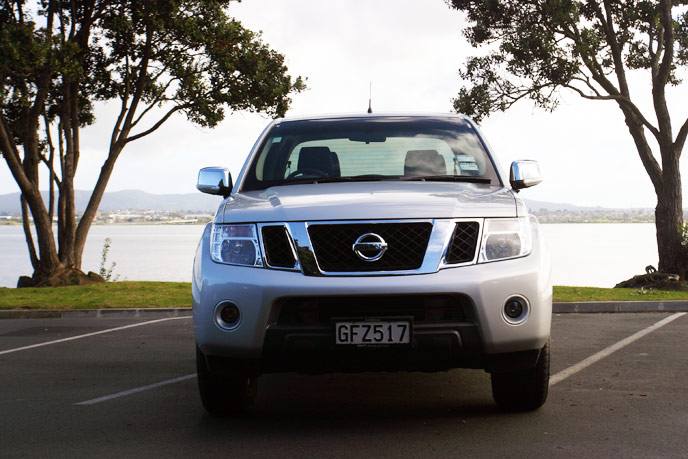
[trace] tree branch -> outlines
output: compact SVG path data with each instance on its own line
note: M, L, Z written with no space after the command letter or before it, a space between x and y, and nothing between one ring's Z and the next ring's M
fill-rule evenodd
M23 194L21 194L20 197L22 220L22 225L24 233L32 267L36 271L38 268L39 261L38 257L30 227L29 220L29 211L27 202Z
M630 97L629 89L626 77L625 68L622 56L622 47L616 39L617 35L614 28L612 8L610 4L609 0L604 0L604 5L606 17L606 22L602 19L604 26L605 33L612 55L614 62L614 70L616 74L621 94ZM605 17L599 9L600 8L596 8L599 12L600 17Z
M597 95L591 98L601 100L608 99L612 99L617 101L624 112L628 111L632 115L637 118L638 122L649 130L657 140L658 142L662 143L662 133L663 129L656 127L644 116L640 110L630 98L627 86L624 93L623 88L626 84L625 72L617 73L617 78L622 89L617 89L611 81L605 76L601 65L595 56L580 47L579 43L582 43L582 38L576 24L570 24L571 30L563 32L569 34L585 66L591 74L592 78L608 93L609 96ZM646 153L640 153L646 157L643 161L649 174L655 174L661 171L650 151L649 157ZM647 144L644 135L642 141L639 139L635 139L639 150L646 149L642 144ZM607 31L606 20L598 7L598 17L603 24ZM589 99L592 97L584 97L582 91L576 91L585 98ZM569 89L578 89L569 85ZM617 43L615 39L612 36L614 43Z
M593 93L596 96L602 96L601 92L592 84L589 77L581 72L582 76L583 77L577 77L575 76L571 78L574 81L580 81L584 83Z
M159 128L163 124L176 112L185 108L189 108L189 105L177 105L171 109L157 122L150 128L138 134L129 137L125 139L126 143L136 140L149 134L153 132Z
M676 139L674 143L674 148L679 158L680 158L684 146L688 135L688 120L687 118L681 127L677 135Z
M591 100L614 100L630 109L633 113L646 128L651 131L654 136L659 139L660 133L658 129L651 123L647 119L633 102L623 95L604 95L600 94L590 95L585 93L575 86L569 84L564 86L574 91L584 98Z
M146 39L143 54L139 66L139 70L131 102L122 126L121 132L118 136L118 143L124 144L131 128L134 117L139 103L143 94L151 51L152 49L152 37L153 33L147 26L146 35ZM126 137L124 139L120 138L122 134Z
M132 121L131 126L132 128L136 126L147 113L161 102L168 99L164 97L166 92L174 81L178 81L178 78L171 78L160 91L160 94L154 98L142 112Z
M648 23L648 53L650 57L651 61L651 70L652 78L655 79L658 71L659 56L662 50L662 40L659 39L657 40L656 49L652 49L655 41L654 38L655 29L654 31L654 24L651 19Z
M592 77L608 94L613 95L620 94L620 92L612 82L607 78L601 65L594 56L581 46L583 40L577 27L576 24L570 24L571 30L564 30L563 33L568 35L570 40L572 41L583 63L590 73Z
M16 146L12 140L8 131L3 117L0 114L0 150L5 158L6 162L22 193L28 192L32 189L32 185L29 179L26 175L23 169L20 156Z
M113 140L115 136L115 130L122 127L116 135L116 140L111 143L107 158L104 163L81 219L80 219L75 232L75 252L80 253L85 243L87 235L98 208L117 159L127 141L127 137L131 128L131 123L144 90L148 66L152 45L153 30L146 26L146 39L142 58L139 64L139 70L131 102L127 109L123 100L120 116L126 113L122 122L119 118L113 131Z
M110 152L114 149L115 143L119 141L119 135L121 131L121 125L127 113L127 104L129 100L131 87L130 82L130 68L129 55L127 52L124 57L124 73L123 77L124 87L124 93L120 95L120 102L121 100L120 110L112 131L109 148ZM125 3L121 3L121 8L120 10L123 17L125 13Z
M54 203L55 205L54 193L55 185L58 181L55 173L54 166L55 148L52 139L48 117L44 110L43 119L45 127L46 140L48 145L49 153L49 158L46 159L43 154L40 155L41 159L49 170L49 202L48 209L49 215L51 222L54 215Z
M660 2L660 20L662 25L663 51L661 63L658 70L657 78L660 84L663 86L668 82L671 72L673 59L674 45L673 19L671 14L672 6L672 1L662 0Z
M667 105L665 89L671 75L672 68L674 43L673 24L673 20L671 16L671 1L662 0L660 3L660 21L663 30L662 37L662 41L664 45L662 60L656 73L652 79L652 95L654 107L662 137L658 139L661 148L662 156L670 151L673 141L671 117Z
M55 170L50 168L53 163L54 165L52 157L47 158L42 154L40 154L39 157L40 161L50 170ZM57 175L57 174L53 172L49 175L51 176L49 181L52 182L59 187L61 186L61 181Z

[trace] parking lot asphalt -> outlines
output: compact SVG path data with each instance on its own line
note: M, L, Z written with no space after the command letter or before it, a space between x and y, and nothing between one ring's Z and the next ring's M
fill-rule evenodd
M489 375L479 370L457 370L440 373L376 373L311 376L290 374L262 376L259 381L259 395L254 412L245 419L216 419L204 414L196 390L193 339L190 319L174 319L152 322L145 319L11 319L0 321L0 457L184 456L377 457L526 457L537 456L576 457L686 457L688 450L688 315L679 317L552 386L547 404L536 413L506 414L499 412L491 400ZM622 340L666 318L672 314L563 314L554 316L552 336L552 374L559 373Z

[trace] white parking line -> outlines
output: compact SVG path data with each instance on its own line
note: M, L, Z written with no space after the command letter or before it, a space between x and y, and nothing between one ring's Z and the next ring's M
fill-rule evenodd
M132 324L85 334L49 341L11 349L0 351L0 355L3 355L17 352L46 346L66 342L85 338L102 334L110 333L118 331L142 326L171 320L175 320L191 318L191 316L181 316L179 317L174 317L158 319L149 321Z
M104 396L76 403L73 405L92 405L109 400L126 396L172 384L185 381L196 377L196 373L193 373L175 378L135 388Z
M550 378L550 387L577 373L617 351L629 345L656 330L687 314L684 312L673 314L644 329L637 332L623 339L579 362L557 373Z

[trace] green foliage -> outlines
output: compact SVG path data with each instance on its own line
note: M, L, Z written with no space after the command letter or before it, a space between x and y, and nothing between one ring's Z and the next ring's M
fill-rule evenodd
M460 90L453 107L479 120L493 112L506 110L519 100L530 99L536 106L549 110L556 108L561 88L570 89L587 98L617 100L630 110L634 110L628 102L620 99L626 96L625 69L646 69L651 70L655 87L680 83L677 68L688 64L688 9L684 0L671 2L644 0L583 0L449 0L451 6L466 13L469 23L465 35L471 45L484 50L485 54L470 58L459 75L470 84ZM672 35L667 36L665 24L670 24Z
M113 281L117 281L120 275L113 277L113 271L116 266L116 262L112 262L109 267L107 266L110 248L111 248L111 242L112 242L110 238L105 238L101 254L101 259L99 269L99 275L104 278L106 282Z
M264 111L274 116L285 114L289 104L288 94L303 89L303 81L298 77L294 82L287 74L283 56L266 46L259 35L243 27L240 23L226 14L230 1L195 0L171 2L114 2L105 10L99 44L93 60L93 67L103 71L94 88L100 98L111 98L113 94L126 94L133 78L140 77L131 73L130 68L132 62L149 59L151 70L145 77L144 101L164 103L172 100L183 109L188 118L200 125L214 126L224 118L224 109Z
M36 101L42 78L48 78L50 82L46 109L52 119L65 110L65 86L77 83L79 91L79 122L83 125L93 122L93 102L116 99L131 100L140 92L141 104L151 108L167 106L183 113L194 123L204 126L215 126L224 118L226 109L264 112L272 116L284 115L289 106L291 93L304 89L303 79L288 76L283 56L263 43L260 35L249 30L227 14L230 0L122 1L75 1L76 9L72 11L70 2L26 1L0 3L0 109L20 144L26 138L27 130L37 127L25 124L27 112Z

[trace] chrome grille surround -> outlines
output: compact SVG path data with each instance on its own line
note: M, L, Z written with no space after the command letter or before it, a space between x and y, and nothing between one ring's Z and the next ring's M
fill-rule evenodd
M303 274L311 276L360 276L381 276L427 274L436 272L442 269L476 264L478 255L480 242L482 238L483 218L463 218L461 219L414 219L392 220L353 220L268 223L262 225L277 225L282 224L286 226L296 254L297 264L293 270L300 270ZM308 230L310 225L322 225L374 223L412 223L415 222L432 223L432 229L423 261L419 268L410 270L386 271L366 271L330 272L322 270L317 261L317 257ZM447 263L446 258L456 226L460 222L477 222L479 226L479 232L476 246L472 260L461 263Z
M446 262L452 264L465 263L473 260L475 253L479 248L479 244L480 226L478 222L468 221L457 222L455 228L454 233L448 246L445 258Z
M258 227L258 235L260 247L262 253L264 265L270 269L274 269L292 271L301 271L301 267L292 236L291 235L288 225L285 223L261 223L257 225ZM272 227L282 227L285 229L287 238L289 245L289 249L291 252L295 261L294 265L289 267L277 265L277 266L269 264L269 257L267 253L266 244L263 232L263 228L269 228Z

